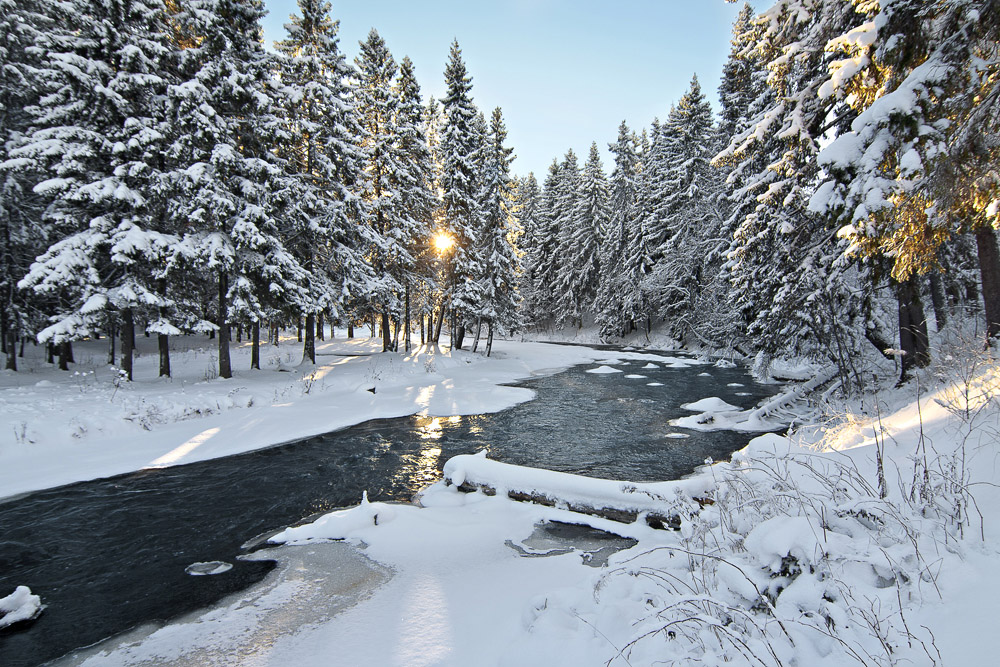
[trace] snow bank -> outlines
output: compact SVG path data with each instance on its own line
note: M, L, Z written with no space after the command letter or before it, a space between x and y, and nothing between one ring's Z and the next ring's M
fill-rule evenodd
M7 627L15 623L31 620L41 613L43 607L39 595L33 595L27 586L18 586L13 593L0 599L0 628Z

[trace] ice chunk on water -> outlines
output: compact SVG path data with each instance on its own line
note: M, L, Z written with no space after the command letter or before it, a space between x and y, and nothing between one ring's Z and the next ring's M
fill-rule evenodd
M654 387L663 386L663 383L655 382L651 382L646 384L648 386Z
M672 433L666 433L663 437L671 439L686 439L691 436L688 434L674 432Z
M741 387L745 386L744 384L736 382L732 382L727 384L728 387Z
M648 369L646 370L653 369L657 369L661 368L657 365L653 363L647 363L646 365L641 368L644 369Z
M631 379L645 379L647 376L639 374L627 374L624 378Z
M27 586L18 586L13 593L0 599L0 629L16 623L33 619L41 612L42 608L39 595L33 595Z
M186 573L193 576L198 576L217 575L229 571L233 566L229 563L221 561L210 561L206 562L196 562L191 564L184 569Z

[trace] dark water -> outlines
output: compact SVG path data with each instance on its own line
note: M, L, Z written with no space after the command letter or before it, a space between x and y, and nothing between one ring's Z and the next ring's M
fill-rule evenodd
M746 444L751 435L726 432L691 433L688 439L667 439L669 419L689 413L676 406L712 395L747 408L775 390L751 381L743 370L709 367L640 369L647 362L631 362L618 374L588 374L585 366L520 384L536 390L537 399L496 414L435 419L418 417L371 421L345 430L247 454L171 468L140 472L33 493L0 505L0 597L25 584L48 606L35 623L0 631L0 666L11 667L33 666L148 621L167 619L208 605L263 578L270 564L235 560L246 540L320 511L355 504L366 489L371 500L408 500L418 489L440 478L441 468L450 456L487 449L492 459L600 477L648 481L682 477L710 456L719 461ZM214 560L233 563L233 569L221 575L194 577L184 571L193 562ZM647 375L647 379L626 379L627 372ZM727 387L734 381L746 387Z

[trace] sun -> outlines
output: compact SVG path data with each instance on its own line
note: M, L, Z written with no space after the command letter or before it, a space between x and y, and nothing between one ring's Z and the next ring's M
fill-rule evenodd
M432 240L432 244L438 253L442 254L450 250L454 246L455 242L454 238L446 232L442 231L435 234Z

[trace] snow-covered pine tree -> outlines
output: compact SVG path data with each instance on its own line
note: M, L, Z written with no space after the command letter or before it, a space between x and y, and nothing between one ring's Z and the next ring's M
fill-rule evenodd
M851 360L859 333L864 332L863 309L859 301L862 291L856 269L836 261L840 253L833 230L807 208L817 173L818 138L828 129L833 108L816 94L827 70L826 43L843 29L845 8L818 0L781 0L755 20L761 31L758 47L760 61L767 63L771 98L719 158L746 163L738 167L746 184L746 196L757 198L757 205L736 230L729 255L735 302L750 320L748 333L755 348L766 353L778 352L823 354L839 363L845 379L858 380Z
M1000 180L996 174L998 119L1000 88L988 62L994 58L1000 30L995 3L955 1L932 3L903 0L880 4L852 2L861 16L828 46L841 57L831 65L831 75L819 92L823 97L843 100L858 114L847 130L818 156L832 177L813 196L814 210L833 213L844 225L840 233L851 241L851 252L887 258L901 294L913 295L915 276L938 270L943 246L957 233L972 231L976 237L989 338L1000 334L1000 262L995 231ZM917 365L927 361L922 311L901 298L900 322L903 349L914 354Z
M570 264L570 259L574 252L578 230L581 224L577 217L580 210L578 199L580 187L580 173L577 156L574 151L569 149L560 164L550 209L551 223L554 229L558 231L558 241L554 260L556 271L553 289L553 313L557 327L561 328L569 324L580 327L582 315L582 307L579 300L580 295L575 291L574 268Z
M725 284L727 309L731 315L725 319L726 325L719 327L719 338L733 340L737 346L746 338L746 328L757 316L749 306L750 300L746 299L746 290L753 288L759 280L752 274L767 272L767 265L754 267L748 263L738 265L733 263L729 256L752 241L742 235L737 243L734 239L748 217L755 214L758 203L757 198L772 176L766 169L770 158L782 148L777 136L758 136L749 141L746 132L753 122L773 101L773 91L767 84L768 73L765 60L758 48L763 29L755 20L755 14L749 4L745 4L734 22L730 54L724 68L719 90L721 106L719 134L723 149L713 158L713 165L723 173L719 176L723 182L718 208L724 218L721 235L728 243L719 276L713 279ZM732 290L733 279L739 280L741 292ZM734 274L733 268L739 266L739 272Z
M555 324L554 314L558 306L558 297L555 288L561 268L560 258L558 252L560 238L559 217L559 190L560 168L558 160L553 159L544 182L540 200L539 212L536 217L535 232L531 244L533 257L530 263L533 272L532 307L533 317L532 321L536 326Z
M600 248L600 280L596 306L596 318L603 338L621 336L627 333L632 322L630 314L626 312L626 300L630 292L635 289L626 270L626 257L634 222L638 209L638 168L639 158L634 135L623 120L619 128L617 141L609 145L609 149L614 156L615 164L610 181L610 199L608 223L602 234Z
M65 19L59 41L63 48L47 53L48 68L58 73L51 92L40 99L34 133L15 154L36 162L39 170L52 176L34 186L35 192L49 199L46 218L60 236L36 262L20 284L39 293L60 295L60 310L38 335L40 341L67 342L94 333L105 323L109 310L118 312L122 323L122 368L132 378L132 343L136 320L148 322L146 330L160 334L161 375L169 375L168 335L180 332L169 315L175 304L166 292L171 271L182 255L167 209L165 143L169 135L163 98L171 77L172 36L165 7L159 0L135 0L111 4L80 3Z
M413 63L407 56L400 63L399 76L395 85L399 104L396 122L397 138L395 149L398 155L399 168L396 174L399 218L398 235L408 254L400 256L400 267L405 293L404 333L405 349L409 351L410 339L411 304L414 289L420 287L430 292L430 280L433 273L431 239L434 224L433 215L439 204L434 190L435 168L427 134L426 112L422 103L420 88L416 78ZM429 315L431 311L423 311L420 316Z
M661 317L665 318L675 336L700 335L695 320L700 308L699 296L711 273L717 273L723 249L727 244L721 234L721 218L717 209L718 175L709 162L715 153L717 138L710 106L695 75L689 89L672 109L660 135L660 151L653 150L649 180L665 190L655 200L647 226L650 231L654 267L644 286Z
M412 242L413 230L405 227L409 222L400 207L397 176L402 168L396 146L398 139L397 120L399 97L393 88L397 72L397 66L383 39L373 28L366 41L361 42L359 54L355 61L358 72L358 106L362 128L362 146L365 158L363 199L366 205L366 225L370 230L369 260L374 269L376 278L369 293L371 314L380 318L380 329L384 351L392 349L390 321L398 318L402 313L404 287L401 266L413 264L408 249Z
M288 37L275 45L283 57L280 64L284 96L284 118L292 140L279 146L290 173L295 175L282 195L282 216L287 246L308 273L309 304L306 315L303 359L315 363L315 322L326 312L334 319L339 318L346 295L361 293L370 280L370 266L365 262L358 227L360 200L354 190L362 172L362 155L357 144L360 134L350 80L353 73L339 47L338 35L339 23L330 17L330 4L324 0L299 0L300 16L293 14L285 27ZM248 324L259 332L259 319ZM255 356L252 367L259 368L259 356Z
M515 194L519 225L521 229L521 237L517 247L521 252L522 271L520 277L519 293L520 297L520 321L526 324L534 325L542 319L542 313L538 305L538 295L536 289L536 271L541 261L540 236L542 209L541 192L533 172L529 172L527 176L516 179Z
M443 199L442 220L444 229L454 239L449 264L449 284L446 289L453 311L453 344L460 348L465 316L477 309L478 299L474 277L481 272L476 251L477 240L476 233L479 223L477 164L479 147L481 143L476 127L478 113L471 96L472 80L467 71L458 42L454 41L451 46L448 62L445 71L447 94L442 100L444 120L441 130L439 150L441 165L440 187Z
M35 257L43 252L46 246L47 227L41 222L44 200L32 192L32 185L41 179L34 170L38 165L34 161L11 157L11 152L25 141L35 117L28 110L35 106L47 83L53 81L56 73L48 70L42 54L56 45L48 43L60 34L55 28L54 8L27 0L0 0L0 62L5 63L0 69L0 347L6 356L5 369L17 371L17 342L25 338L39 322L26 294L16 287Z
M286 122L274 113L279 84L271 77L276 64L263 47L259 20L265 14L261 0L206 0L183 5L175 20L180 30L191 37L191 46L181 53L183 81L169 90L173 118L179 129L170 151L178 165L173 175L187 196L176 201L174 218L187 224L182 242L208 281L215 283L219 376L232 377L229 349L230 322L257 323L274 308L292 304L297 313L316 309L308 288L310 275L283 243L276 214L283 198L275 195L293 187L284 179L293 178L274 149L280 141L293 141Z
M487 327L486 355L490 357L495 330L499 329L502 333L516 328L518 321L518 285L520 270L520 260L515 244L520 231L515 215L513 182L510 172L511 163L514 159L513 150L505 145L507 134L500 107L493 110L486 142L483 147L483 169L481 179L481 195L482 226L477 232L480 246L479 255L482 259L482 269L477 279L480 283L481 302L477 313L478 317L473 352L478 344L481 324L485 320Z
M578 326L583 326L585 313L593 313L600 275L599 247L602 230L606 227L608 219L609 191L596 141L591 146L583 171L577 178L577 183L574 209L563 227L563 246L560 253L563 268L558 287L564 301L562 319Z

